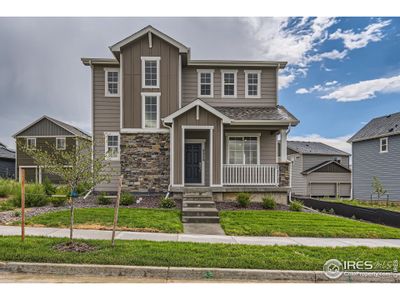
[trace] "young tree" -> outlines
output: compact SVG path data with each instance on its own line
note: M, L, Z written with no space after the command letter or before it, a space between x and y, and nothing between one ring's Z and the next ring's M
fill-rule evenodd
M373 193L377 194L378 198L379 201L380 199L380 197L385 194L386 194L387 191L385 190L383 185L378 178L374 176L373 179L372 185L373 191Z
M44 168L47 173L53 174L59 176L68 186L71 192L76 192L77 188L79 184L88 184L90 188L102 182L109 181L110 177L109 172L105 172L109 165L103 158L96 158L92 157L92 142L85 139L77 138L74 149L56 150L55 145L47 143L45 149L30 149L20 142L19 147L27 154L32 157L36 164ZM74 214L74 198L70 193L69 197L70 211L70 239L72 242L73 236Z

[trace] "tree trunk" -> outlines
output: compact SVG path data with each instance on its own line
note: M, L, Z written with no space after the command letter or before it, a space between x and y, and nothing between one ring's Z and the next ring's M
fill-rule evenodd
M74 201L72 197L70 195L70 240L72 241L73 237L73 233L74 217Z

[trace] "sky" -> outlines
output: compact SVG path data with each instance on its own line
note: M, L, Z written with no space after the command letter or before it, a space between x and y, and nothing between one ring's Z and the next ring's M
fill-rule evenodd
M0 141L15 149L13 134L43 115L54 117L90 132L91 117L90 112L90 69L82 65L80 57L112 57L109 46L150 24L191 48L192 59L284 60L288 62L286 69L281 72L279 78L279 104L283 105L300 120L300 124L290 130L290 140L320 141L350 152L352 147L345 141L372 118L400 111L400 18L359 17L355 18L231 18L9 18L2 17L0 24Z

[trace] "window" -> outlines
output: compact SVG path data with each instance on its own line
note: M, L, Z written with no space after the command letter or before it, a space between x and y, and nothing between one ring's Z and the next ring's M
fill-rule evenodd
M334 159L337 163L341 164L341 157L335 157L335 159Z
M222 85L222 97L236 97L236 79L237 71L235 70L221 70L221 75L222 81L221 79Z
M259 137L255 136L228 136L228 164L259 164Z
M59 150L65 150L66 148L66 139L64 138L56 138L56 149Z
M159 101L160 93L142 93L142 128L150 128L148 129L155 128L159 128Z
M107 132L109 133L105 133L105 156L107 160L119 160L120 156L120 152L119 148L120 143L119 138L120 138L119 133Z
M388 139L386 136L385 138L381 138L380 141L380 153L384 153L388 152Z
M197 70L198 72L198 96L201 97L213 97L213 76L214 70Z
M36 147L36 138L27 138L27 148L30 149L35 149Z
M119 95L119 69L113 68L105 68L105 96L112 97L118 97Z
M159 88L159 84L160 62L160 57L142 57L142 88Z
M245 92L246 98L260 98L260 90L261 82L260 84L261 75L261 71L245 71Z

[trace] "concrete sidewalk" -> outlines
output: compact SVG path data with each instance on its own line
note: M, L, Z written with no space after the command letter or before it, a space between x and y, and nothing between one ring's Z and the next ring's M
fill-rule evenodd
M193 234L177 234L116 231L116 239L123 240L137 240L160 241L187 242L212 243L240 244L255 245L300 245L304 246L335 247L364 246L371 247L391 247L400 248L400 239L374 239L352 238L320 238L298 237L260 237L238 236L205 235ZM26 227L26 235L31 236L60 237L69 237L69 229L62 228ZM85 239L106 240L111 239L111 231L101 230L92 230L74 229L74 237L80 239ZM20 226L0 226L0 236L7 236L20 235Z

